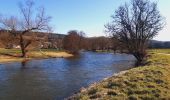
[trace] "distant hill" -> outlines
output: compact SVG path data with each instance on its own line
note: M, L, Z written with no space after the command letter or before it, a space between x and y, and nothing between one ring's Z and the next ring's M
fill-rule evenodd
M50 38L63 38L67 35L57 33L53 33L41 32L33 32L37 34L36 36L41 37L39 38L46 36L48 36ZM0 34L8 34L8 31L6 30L0 30ZM32 34L28 33L26 34L24 35L26 36L30 36ZM18 33L20 33L19 30Z
M149 44L149 47L152 48L170 48L170 41L163 41L151 40Z

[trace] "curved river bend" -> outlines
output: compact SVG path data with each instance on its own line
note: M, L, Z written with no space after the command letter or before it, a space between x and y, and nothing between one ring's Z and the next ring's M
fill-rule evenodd
M92 83L99 81L114 74L115 73L131 68L134 64L134 57L130 55L122 54L101 53L83 52L85 53L81 53L79 57L66 59L64 58L49 59L37 60L28 61L27 63L19 63L19 62L4 64L0 64L0 100L61 100L69 96L78 91L81 87L85 87Z

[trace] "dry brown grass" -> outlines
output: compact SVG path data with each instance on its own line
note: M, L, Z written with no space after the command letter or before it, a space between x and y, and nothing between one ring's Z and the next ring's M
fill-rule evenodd
M49 51L45 51L41 52L33 51L34 52L30 52L28 55L28 58L49 58L50 57L55 58L62 57L67 58L68 57L72 57L73 55L66 52L60 51L62 52Z
M18 61L22 61L24 59L22 58L14 57L10 56L0 55L0 63L15 62Z
M21 51L17 49L1 49L0 47L0 63L14 62L26 60L24 59L37 59L52 58L57 58L62 57L66 58L68 57L72 57L73 55L68 53L64 51L60 51L47 49L42 51L38 51L34 50L35 51L29 51L26 58L22 58L18 56L21 55Z

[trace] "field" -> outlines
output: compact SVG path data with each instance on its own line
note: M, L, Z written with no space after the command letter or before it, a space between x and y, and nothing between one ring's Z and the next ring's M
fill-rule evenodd
M161 53L170 54L170 49L152 49L147 51L150 51L148 52L155 53Z
M156 50L148 50L149 54L148 56L147 65L131 69L120 73L104 80L98 83L95 83L91 85L87 88L82 88L79 93L69 98L71 100L87 100L91 99L104 100L165 100L170 99L170 57L169 52L170 54L170 49L158 49Z
M0 63L13 62L18 61L22 61L26 59L28 60L31 59L39 59L50 58L65 57L63 58L68 57L74 56L72 54L68 54L68 53L64 51L60 51L53 49L47 49L37 50L33 50L29 51L26 58L22 58L20 57L21 53L22 52L18 49L4 49L0 48Z

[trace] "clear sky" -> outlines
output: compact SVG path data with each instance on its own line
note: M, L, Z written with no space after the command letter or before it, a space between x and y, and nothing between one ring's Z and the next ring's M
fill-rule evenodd
M44 6L46 10L46 13L52 17L51 24L53 27L54 32L58 33L65 34L70 30L80 30L84 31L87 35L88 36L102 36L106 35L104 32L104 24L105 24L111 20L110 16L112 15L117 7L121 5L126 1L131 1L129 0L34 0L37 7L40 6ZM155 39L158 40L166 41L170 41L170 0L151 0L154 1L158 1L158 6L161 13L166 19L167 24L166 25L166 26L159 34ZM19 14L18 3L20 1L25 1L23 0L0 0L0 13L4 15L17 15Z

